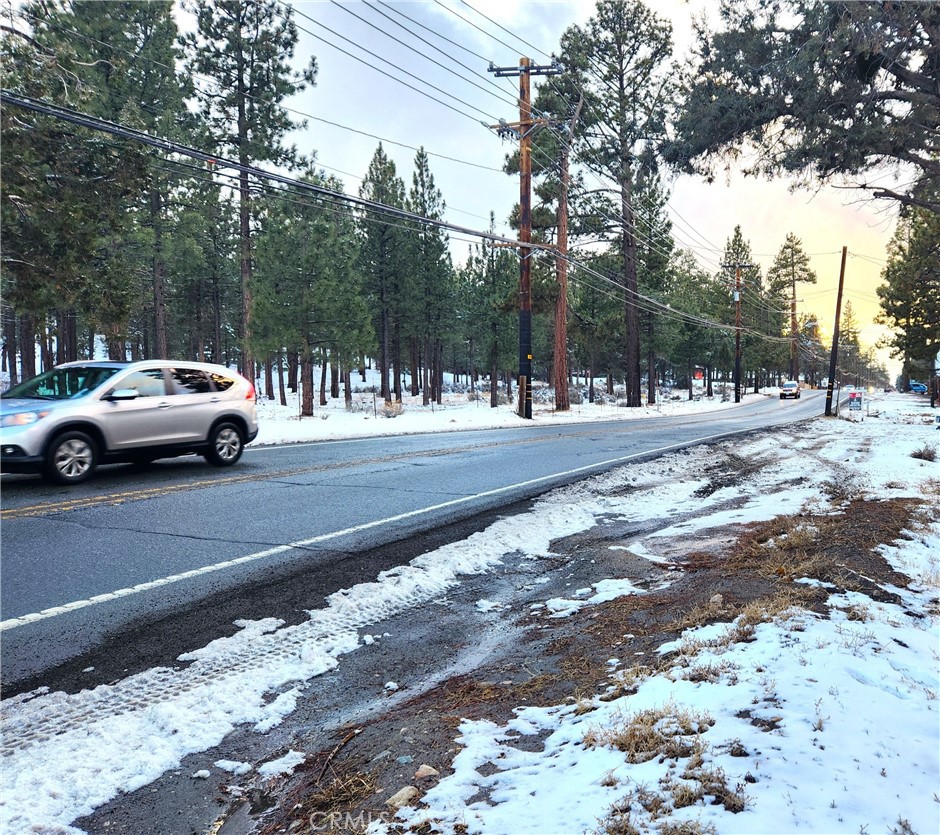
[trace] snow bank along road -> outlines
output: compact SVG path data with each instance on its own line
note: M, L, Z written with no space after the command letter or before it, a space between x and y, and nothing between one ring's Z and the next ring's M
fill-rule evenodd
M912 453L937 445L932 427L871 421L863 425L824 421L666 456L656 467L634 464L545 494L528 509L333 594L292 625L272 617L241 622L232 636L192 647L172 663L78 692L27 692L4 702L2 821L6 831L178 833L209 829L210 815L223 791L236 804L256 787L278 782L322 746L317 716L321 703L336 699L334 673L401 641L402 614L434 623L459 598L481 594L492 579L495 591L459 611L472 635L527 620L531 629L593 610L600 617L615 603L661 593L694 569L682 555L703 558L711 541L714 562L747 524L781 518L751 543L753 566L790 584L791 603L756 617L714 602L714 608L654 653L673 662L635 670L634 636L621 634L607 666L608 690L581 693L578 702L520 709L507 722L467 721L449 731L462 750L440 765L441 777L412 796L397 813L382 803L398 785L383 785L374 832L423 831L490 833L597 832L604 822L652 832L666 819L697 833L935 832L938 800L937 643L940 464ZM842 548L828 565L800 549L852 506L856 519L903 505L907 528L872 550L859 539L875 527L854 530L861 561L838 565L853 555ZM584 579L594 561L563 558L552 545L591 531L611 541L593 577ZM370 685L378 693L418 692L428 684L405 665ZM652 716L662 753L635 757L626 741L646 715ZM181 799L173 817L142 817L155 780ZM643 563L663 569L659 576L607 572ZM814 590L815 609L799 608L799 588ZM269 741L256 757L245 738ZM306 721L287 732L285 720L297 713Z
M139 629L161 615L255 582L299 571L318 570L343 555L454 522L619 464L727 435L820 414L824 392L808 392L803 401L784 402L769 398L729 410L690 417L387 438L249 449L237 469L217 473L193 457L157 464L142 474L128 467L104 468L98 477L74 489L53 489L30 477L4 478L2 592L3 685L40 684L39 674L136 625Z

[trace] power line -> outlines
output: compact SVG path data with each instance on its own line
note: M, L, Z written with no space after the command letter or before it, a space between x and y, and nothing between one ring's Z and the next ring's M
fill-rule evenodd
M332 41L298 25L298 29L375 71L400 84L457 113L470 119L475 122L480 122L477 118L399 78L341 47ZM393 62L379 56L375 56L398 71L424 84L434 90L490 118L495 119L492 115L485 111L436 86L425 81L418 76L400 67ZM314 23L340 39L360 48L355 42L321 23L309 18Z
M495 21L473 6L465 0L460 0L461 3L492 24L496 26L501 30L515 39L538 52L544 56L551 59L555 58L555 54L549 54L535 46L500 24Z
M298 192L311 194L336 202L345 203L364 211L380 213L397 219L431 226L484 240L520 247L519 241L484 231L471 229L438 219L430 218L402 209L362 198L358 198L329 188L219 157L173 141L151 136L141 131L14 93L0 88L0 101L34 112L94 130L106 132L121 138L139 142L162 151L190 157L212 165L214 169L226 168L296 189ZM729 330L731 326L679 311L643 294L629 291L616 281L569 256L565 259L570 265L634 298L643 311L674 317L682 321L720 330ZM552 251L551 247L535 242L530 242L525 245L532 250ZM768 341L789 342L784 338L775 338L754 331L754 335Z
M336 200L346 202L357 207L385 212L403 219L431 225L449 230L516 246L519 241L430 218L363 198L350 195L250 165L246 165L169 140L152 136L142 131L18 94L5 89L0 89L0 100L19 107L94 130L102 131L156 148L164 152L185 155L211 164L216 168L227 168L254 176L262 180L268 180L296 187L301 190ZM543 245L533 244L534 249L545 249Z
M492 63L491 59L481 55L471 50L465 45L451 39L445 36L405 14L399 10L386 3L381 0L374 0L380 5L388 9L398 15L407 19L419 27L452 45L462 50L468 54L480 60L488 63Z
M396 140L381 136L306 112L295 108L285 107L285 111L306 119L310 119L349 132L364 136L381 142L417 152L419 148ZM83 40L113 49L137 60L143 60L155 66L169 71L175 74L176 69L152 58L144 58L140 55L129 50L97 39L87 34L46 20L41 20L48 27ZM425 149L428 156L466 166L497 173L503 173L502 169L489 166L452 156ZM217 79L198 73L191 73L190 77L218 86ZM20 13L35 20L40 20L36 15L31 15L24 9ZM246 93L246 99L257 100L256 96ZM82 83L94 87L87 80L83 78Z
M465 82L500 100L504 104L515 104L512 100L508 98L503 90L496 85L498 93L485 87L474 79L470 79L430 57L416 48L389 33L379 26L354 12L345 5L337 0L329 0L332 4L409 50ZM419 37L381 11L372 9L403 28L415 37ZM430 46L434 47L422 38L418 38ZM373 9L366 2L365 4L368 8Z
M477 30L514 52L519 52L516 48L508 44L476 24L461 15L453 9L448 6L440 0L433 0L436 4Z

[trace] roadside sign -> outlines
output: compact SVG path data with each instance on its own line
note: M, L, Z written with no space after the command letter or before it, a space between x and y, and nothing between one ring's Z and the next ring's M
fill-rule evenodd
M850 410L861 410L862 404L862 392L858 391L854 391L850 393L849 406Z

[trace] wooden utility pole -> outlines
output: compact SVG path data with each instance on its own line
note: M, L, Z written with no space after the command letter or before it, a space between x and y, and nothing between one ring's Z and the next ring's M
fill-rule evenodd
M740 402L741 380L741 339L742 317L740 291L741 289L741 268L739 264L736 267L736 276L734 296L735 308L735 352L734 385L735 391L734 400L735 404Z
M826 416L832 416L832 401L837 365L841 310L847 252L847 247L843 246L842 252L833 335L827 389L825 412Z
M793 248L790 252L791 260L791 344L790 349L791 355L789 379L798 381L799 371L798 334L798 329L796 309L797 302L796 297L796 280Z
M532 371L531 320L531 248L525 246L531 239L531 122L530 61L524 57L520 59L519 86L519 99L521 132L520 145L520 243L519 320L519 371L518 392L520 416L531 419L532 415L531 390Z
M531 319L531 257L533 250L528 245L531 241L531 134L537 125L544 124L544 120L532 120L530 79L532 75L545 75L561 73L562 68L555 60L550 66L533 66L528 57L521 57L518 67L498 68L491 64L488 70L498 77L519 76L519 122L517 126L503 124L494 127L501 131L516 128L520 143L520 229L519 234L520 252L519 307L519 377L518 381L519 415L527 419L532 418L532 392L531 388L532 368Z
M735 355L734 378L734 402L739 404L741 395L741 343L742 321L741 299L742 277L741 272L743 268L750 268L755 265L737 263L733 264L723 264L726 269L735 268L735 287L733 293L733 298L735 306Z
M556 411L568 411L570 407L568 391L567 342L567 329L568 215L569 169L569 155L575 127L583 104L583 97L580 97L569 125L566 136L563 140L560 162L560 171L561 179L558 206L558 236L557 240L558 254L556 258L556 276L558 284L558 294L555 310L555 333L553 367Z

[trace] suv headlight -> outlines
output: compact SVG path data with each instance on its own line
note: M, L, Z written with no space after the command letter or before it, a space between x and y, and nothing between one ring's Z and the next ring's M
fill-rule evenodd
M4 427L21 426L29 425L36 422L49 414L49 410L43 410L39 411L34 411L20 412L4 415L0 419L0 426Z

